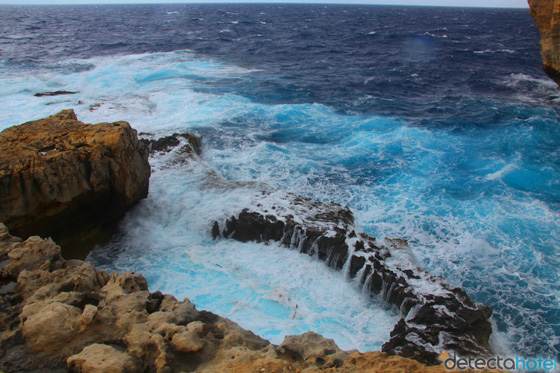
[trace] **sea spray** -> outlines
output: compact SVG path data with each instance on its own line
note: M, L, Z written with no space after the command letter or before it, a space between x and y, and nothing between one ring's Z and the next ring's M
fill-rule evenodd
M312 330L334 339L342 349L379 350L398 319L393 311L361 291L359 286L345 279L343 274L332 270L317 260L276 244L239 243L231 240L212 240L210 233L212 219L221 219L230 208L241 208L253 198L253 188L210 189L214 171L205 163L167 166L172 154L151 159L154 169L149 196L124 220L121 234L107 247L95 249L88 259L98 266L110 271L134 270L145 275L151 288L170 293L179 298L187 297L201 309L207 309L229 318L275 343L281 343L286 335L298 334Z

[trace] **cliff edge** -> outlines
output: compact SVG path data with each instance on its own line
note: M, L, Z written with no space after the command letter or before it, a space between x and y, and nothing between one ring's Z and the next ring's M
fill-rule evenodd
M126 122L87 124L78 121L73 110L65 110L50 117L14 126L0 132L0 214L0 220L15 234L25 238L31 235L51 236L64 246L79 246L99 232L102 226L109 224L120 218L128 208L148 194L150 171L147 146L138 140L136 131Z
M541 40L540 44L544 70L550 78L560 85L560 0L528 0L531 16L535 21L541 35Z

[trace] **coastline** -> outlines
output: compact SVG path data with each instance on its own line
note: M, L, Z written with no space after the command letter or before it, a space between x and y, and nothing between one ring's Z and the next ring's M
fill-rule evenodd
M223 231L217 221L207 231L216 239L222 236L244 241L262 241L276 240L323 260L335 269L346 271L350 277L361 276L361 283L370 287L373 294L380 293L382 298L400 308L403 316L395 328L395 337L383 348L387 353L410 357L428 364L438 364L436 348L457 350L460 354L489 355L488 339L490 334L489 309L476 305L459 289L453 289L445 280L431 276L400 253L407 251L405 241L387 240L381 244L361 233L353 225L353 217L350 211L335 204L328 205L270 188L264 184L226 181L215 174L209 177L209 188L234 188L255 187L255 199L251 204L253 212L244 211L222 223ZM53 367L68 359L69 367L78 367L74 361L84 358L96 360L98 352L115 354L111 347L95 347L96 354L88 349L78 357L71 355L98 341L83 324L90 325L97 316L111 311L115 314L100 316L98 322L106 327L119 326L114 335L100 340L122 340L128 350L132 346L125 337L137 324L123 321L119 317L130 318L145 326L149 318L151 305L166 298L161 293L148 293L146 280L138 275L128 273L110 275L104 271L96 271L91 264L75 260L65 261L53 241L32 237L23 243L3 229L5 262L2 273L7 292L3 299L9 299L13 313L9 316L13 329L5 339L18 342L47 359ZM154 152L174 151L170 162L195 162L200 151L200 138L184 134L143 144ZM118 311L112 306L105 306L113 297L107 289L118 285L118 292L132 293L136 303ZM324 364L343 367L343 362L351 353L340 351L331 340L332 348L344 355L344 359L324 356L311 358L322 369ZM20 129L33 131L41 128L40 121L11 129L2 135L6 135ZM67 309L73 320L59 320L55 307ZM258 350L270 350L270 343L254 336L248 339L258 338ZM41 335L45 325L55 322L59 324L50 334ZM60 341L68 338L75 340L75 344L66 348L56 347ZM63 123L66 117L61 113L48 119ZM441 288L437 294L424 293L426 284L430 288ZM146 361L143 347L133 359ZM191 348L173 346L175 352L191 352ZM34 331L27 330L25 324L33 318ZM479 334L475 325L481 321L486 323ZM188 329L174 328L182 335L193 332ZM414 334L421 338L413 343L406 337ZM87 272L88 283L82 287L83 271ZM132 155L138 147L122 146ZM132 364L128 358L118 358L127 366ZM322 344L314 335L310 345ZM43 312L47 305L53 309L53 314ZM285 201L276 207L271 201ZM65 286L71 278L74 288ZM447 306L447 312L433 311ZM311 357L302 352L305 362ZM70 149L77 153L84 147ZM34 302L45 302L38 306L33 306ZM10 362L10 353L3 356ZM285 349L286 341L277 351ZM51 283L55 277L60 284ZM146 311L140 311L145 302ZM61 180L67 179L62 172ZM67 323L73 326L68 330Z

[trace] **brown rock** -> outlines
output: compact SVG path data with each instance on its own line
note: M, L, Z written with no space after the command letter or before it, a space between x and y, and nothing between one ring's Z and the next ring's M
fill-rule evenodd
M136 372L137 370L133 360L129 355L114 348L114 347L102 344L93 344L83 349L81 353L71 356L68 360L68 370L72 372L88 372L92 373L96 372L111 373L117 373Z
M176 333L173 335L171 343L178 351L185 352L195 352L199 351L203 348L204 342L200 337L202 335L203 329L204 324L198 320L187 325L186 330L187 331Z
M12 277L24 270L49 269L57 261L61 260L60 249L51 239L43 239L36 236L32 236L23 244L15 245L13 249L8 253L8 257L12 259L9 264L7 264L4 270L7 275Z
M136 132L127 122L103 123L92 125L79 122L73 110L64 110L56 115L9 128L0 133L0 220L7 225L14 234L25 237L32 235L50 236L68 246L91 238L92 234L101 233L100 228L109 225L122 216L126 210L139 200L147 196L150 171L147 147L138 141Z
M530 7L531 15L536 23L541 35L541 40L540 44L544 70L556 83L560 85L560 0L528 0Z
M79 332L80 318L82 313L79 308L66 304L58 302L53 302L49 299L44 301L32 303L25 306L21 314L21 318L23 322L23 336L27 343L27 347L39 353L43 356L47 356L55 359L59 358L63 359L65 354L72 345L72 340L74 340Z
M341 367L343 363L343 361L348 355L348 353L341 351L332 339L327 339L316 333L312 332L308 332L298 336L289 336L285 337L284 341L279 347L280 353L298 361L303 361L321 368Z

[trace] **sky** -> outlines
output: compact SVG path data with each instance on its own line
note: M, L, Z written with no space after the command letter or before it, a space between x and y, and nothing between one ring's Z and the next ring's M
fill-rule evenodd
M528 8L527 0L352 0L348 1L342 0L159 0L64 0L0 0L0 4L97 4L120 3L212 3L336 3L359 4L381 4L406 5L453 6L495 7L522 8Z

